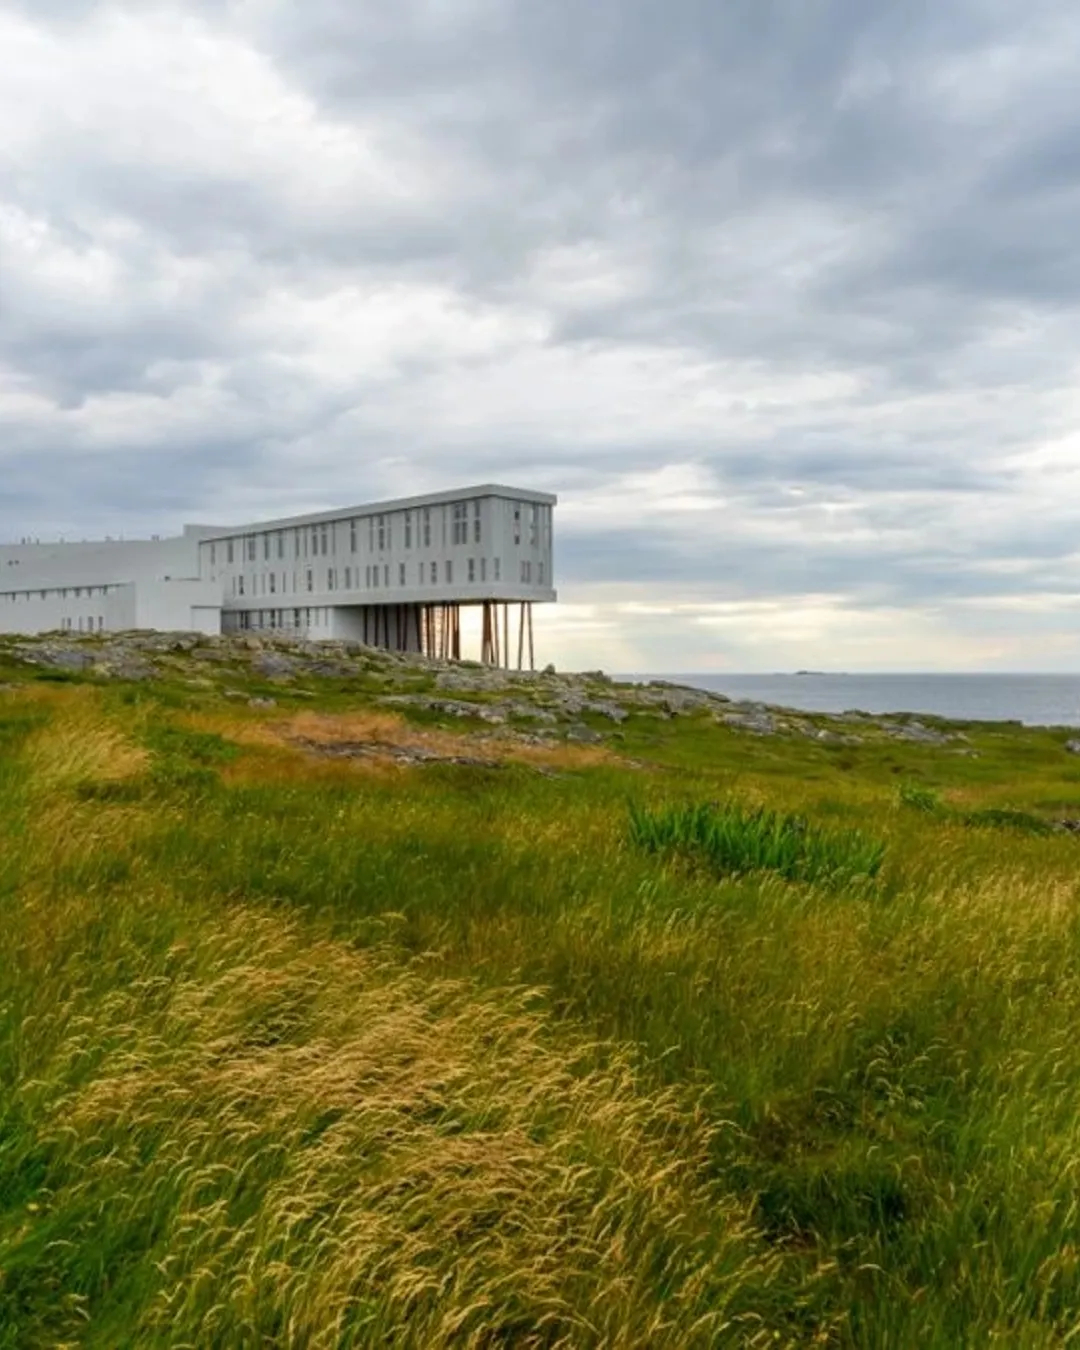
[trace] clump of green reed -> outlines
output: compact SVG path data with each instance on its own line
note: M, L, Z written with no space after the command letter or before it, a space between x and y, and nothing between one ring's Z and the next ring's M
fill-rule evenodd
M829 829L813 825L799 815L731 802L667 806L653 811L631 803L630 830L632 841L649 852L676 852L698 858L720 873L731 874L771 871L790 881L812 882L835 881L878 875L885 857L885 844L858 831Z

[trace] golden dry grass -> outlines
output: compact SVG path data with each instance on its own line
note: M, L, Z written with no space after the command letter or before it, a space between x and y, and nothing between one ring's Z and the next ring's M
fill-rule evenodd
M414 748L440 758L479 756L496 761L572 770L619 763L618 757L604 746L554 744L550 746L525 744L511 735L493 732L480 735L419 726L394 713L372 709L328 713L311 710L263 714L256 717L225 712L189 714L180 723L193 729L217 733L243 747L263 752L231 767L230 778L234 781L247 781L267 770L280 780L289 776L288 764L300 758L309 765L319 749L353 743L373 747L373 753L350 761L345 771L377 773L409 767L394 762L393 751Z

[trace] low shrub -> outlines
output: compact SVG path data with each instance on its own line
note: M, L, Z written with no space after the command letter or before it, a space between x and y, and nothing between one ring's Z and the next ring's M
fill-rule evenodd
M916 784L907 783L900 785L898 791L898 803L903 807L929 814L940 813L943 809L939 794L935 790Z
M1047 835L1053 832L1053 826L1041 817L1028 812L1005 808L989 808L968 813L964 818L964 823L971 827L1002 828L1038 835Z

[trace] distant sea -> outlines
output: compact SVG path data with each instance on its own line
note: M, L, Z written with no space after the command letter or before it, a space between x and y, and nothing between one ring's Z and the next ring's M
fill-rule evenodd
M843 674L810 673L750 675L731 674L637 675L620 677L634 680L663 679L725 694L734 699L754 701L800 710L833 713L855 710L876 714L899 712L936 715L957 720L1015 721L1030 725L1080 726L1080 675L964 674Z

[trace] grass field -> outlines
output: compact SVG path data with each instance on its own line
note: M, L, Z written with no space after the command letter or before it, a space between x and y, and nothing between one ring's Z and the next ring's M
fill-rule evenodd
M279 690L274 708L223 697L212 681L133 684L60 679L0 665L0 1347L688 1346L1061 1346L1080 1338L1080 840L1051 825L1080 815L1080 762L1063 751L1064 733L969 726L965 748L899 743L838 744L740 734L699 715L663 721L637 712L603 745L507 750L496 766L335 759L319 752L336 738L465 746L473 735L373 707L370 690L335 684L314 699Z

